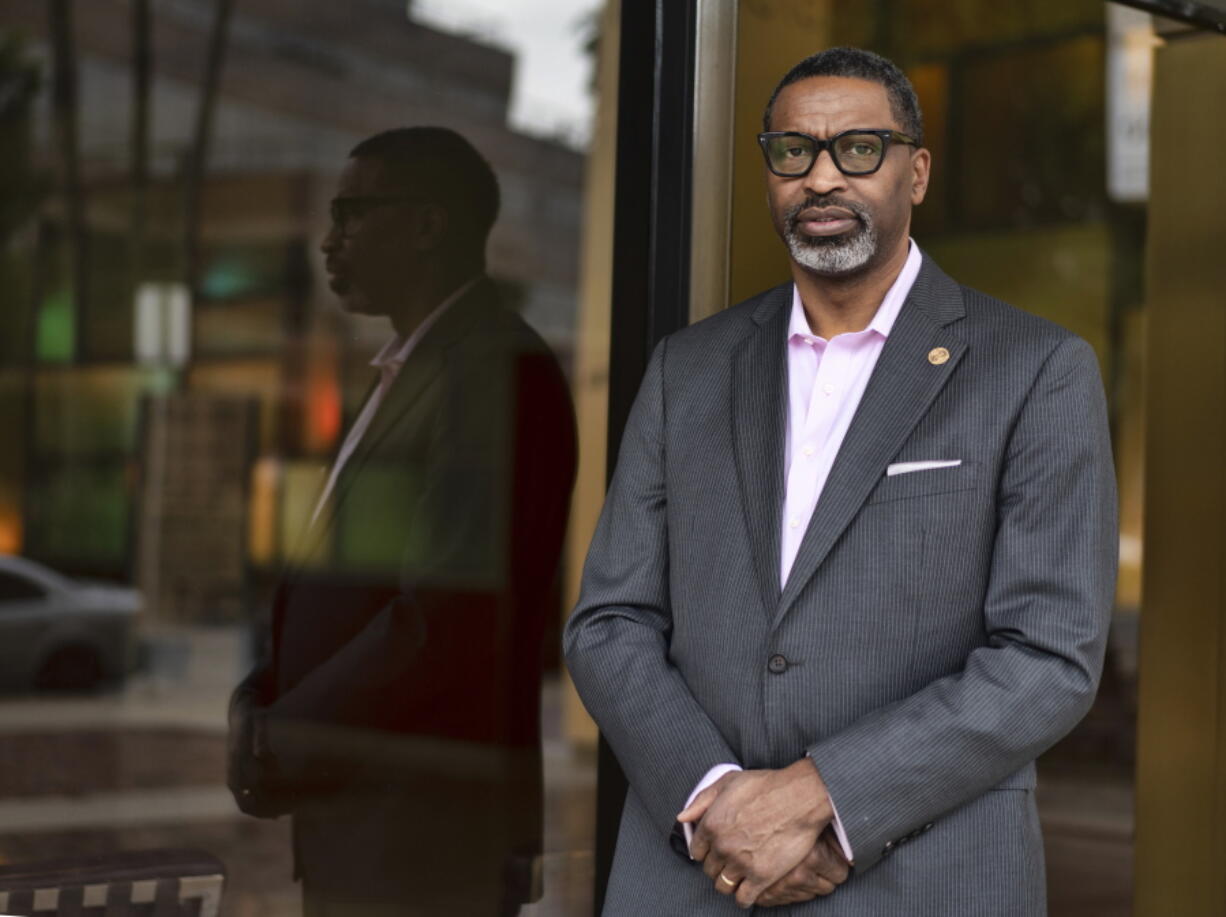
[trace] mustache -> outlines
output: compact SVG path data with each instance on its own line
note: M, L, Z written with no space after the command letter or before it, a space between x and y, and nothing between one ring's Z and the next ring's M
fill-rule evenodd
M785 217L788 225L794 228L801 213L811 208L819 208L840 207L853 213L858 221L862 226L867 225L867 207L857 202L848 200L834 194L817 195L809 193L803 200L787 210Z

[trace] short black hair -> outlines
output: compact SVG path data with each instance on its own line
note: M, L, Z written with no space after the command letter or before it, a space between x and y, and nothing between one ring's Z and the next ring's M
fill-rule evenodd
M498 215L500 206L500 192L497 178L487 160L465 137L450 128L433 126L415 126L387 130L360 142L350 152L350 157L375 159L384 164L398 184L445 207L453 224L474 231L483 244Z
M923 120L917 96L911 83L902 71L891 61L871 51L847 47L835 47L814 54L799 62L788 71L775 88L766 106L763 122L765 131L771 130L771 117L776 98L786 86L807 78L829 76L862 79L880 84L886 89L892 114L904 132L923 145Z

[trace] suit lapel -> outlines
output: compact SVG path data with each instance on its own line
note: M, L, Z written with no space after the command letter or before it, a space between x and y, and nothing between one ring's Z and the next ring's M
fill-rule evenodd
M777 605L775 621L781 620L852 520L916 424L922 418L955 369L966 350L966 343L944 327L965 315L960 288L925 255L921 271L887 339L825 485ZM944 363L933 363L928 355L939 346L949 351Z
M304 550L311 552L330 530L338 509L363 466L377 450L379 445L443 372L448 351L479 319L484 308L495 296L490 280L484 279L477 283L445 312L421 339L410 354L375 413L370 424L339 475L331 495L304 539ZM374 394L372 386L363 404Z
M783 455L787 402L786 335L790 311L791 283L769 291L753 315L757 326L735 354L733 369L733 437L738 478L764 608L771 616L779 598L780 552L780 519L783 491Z
M485 305L494 296L489 280L482 280L451 306L422 338L404 364L349 462L342 477L349 477L360 472L361 467L421 396L443 373L446 363L447 352L478 320Z
M289 546L286 556L289 560L286 567L286 578L294 578L300 570L304 560L318 550L322 534L327 528L335 501L331 495L327 502L320 508L318 518L298 530ZM369 383L356 411L352 411L350 416L344 419L343 430L348 431L356 421L365 405L373 395L378 383L377 373L375 378ZM343 448L344 437L337 444L328 464L324 467L320 485L320 491L316 493L311 505L315 506L322 495L322 490Z

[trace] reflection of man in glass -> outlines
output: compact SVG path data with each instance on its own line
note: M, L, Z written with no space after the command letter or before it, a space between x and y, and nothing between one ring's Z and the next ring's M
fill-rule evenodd
M514 914L531 893L534 861L541 846L541 787L538 714L541 644L574 474L575 432L569 396L559 368L543 342L519 317L502 307L484 271L484 243L500 207L498 184L485 159L460 135L442 128L408 128L379 134L354 148L332 204L332 227L322 245L331 286L348 312L388 316L396 334L372 361L379 373L334 462L299 553L276 590L269 657L238 687L231 704L231 786L242 810L259 817L293 813L296 866L308 914Z

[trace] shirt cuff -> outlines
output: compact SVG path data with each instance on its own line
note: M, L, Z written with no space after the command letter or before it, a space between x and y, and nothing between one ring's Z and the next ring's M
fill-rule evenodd
M849 841L833 800L831 797L830 801L833 814L832 825L836 838L842 853L848 864L854 864L854 855Z
M688 808L702 791L717 781L726 774L743 770L742 766L732 763L723 763L714 766L709 770L693 789L686 801L684 808ZM693 823L681 823L685 839L687 852L692 841L694 830Z
M831 825L834 831L836 839L843 855L849 865L854 865L854 854L833 798L828 796L832 811L832 818ZM810 759L816 768L816 763ZM806 751L805 757L809 757Z

